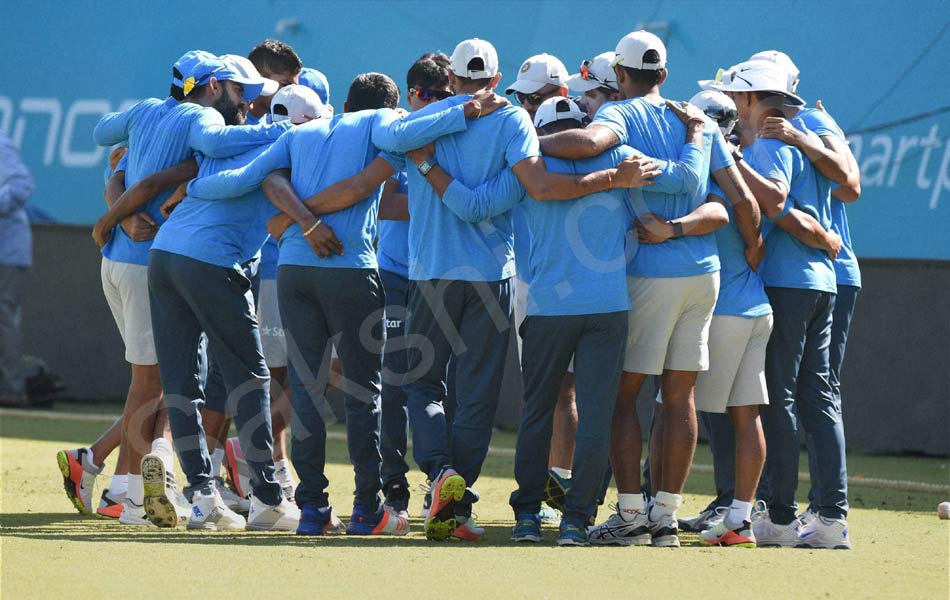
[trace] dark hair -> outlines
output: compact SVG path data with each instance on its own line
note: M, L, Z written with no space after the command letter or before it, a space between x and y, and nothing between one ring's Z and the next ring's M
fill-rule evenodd
M399 102L399 91L397 85L389 76L379 73L363 73L354 79L349 89L346 103L348 112L355 112L368 109L395 108Z
M268 39L252 49L248 56L248 58L258 70L266 69L272 73L290 73L296 76L302 70L302 61L292 47L280 41L272 39Z
M660 81L660 76L661 70L636 69L620 65L620 66L625 72L628 78L635 83L653 86L658 85Z
M477 84L481 86L487 86L490 82L492 78L487 78L473 79L466 77L456 75L461 85ZM480 57L473 57L467 65L468 71L479 71L485 69L484 60Z
M449 57L445 54L441 52L430 52L422 55L416 62L426 59L430 59L440 66L446 69L450 68L451 61Z
M430 55L424 55L411 66L407 75L407 87L419 87L425 89L443 89L448 86L449 76L449 72L448 63L442 64Z

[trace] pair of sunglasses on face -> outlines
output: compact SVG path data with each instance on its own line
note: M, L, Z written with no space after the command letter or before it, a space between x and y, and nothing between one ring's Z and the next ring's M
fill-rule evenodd
M557 95L558 91L556 89L553 93L545 94L541 94L536 92L531 94L526 94L519 92L515 92L515 97L521 105L529 104L537 106L549 98Z
M408 93L410 97L414 96L418 97L421 101L428 101L433 98L439 100L445 99L454 95L452 92L441 90L435 90L413 87L408 88Z

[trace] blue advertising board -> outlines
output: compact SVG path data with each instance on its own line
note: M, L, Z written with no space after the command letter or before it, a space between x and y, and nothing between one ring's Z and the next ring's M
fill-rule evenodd
M950 15L943 1L834 3L812 1L628 2L500 2L256 1L236 0L226 3L168 0L161 2L80 1L67 3L41 0L6 5L0 46L5 60L0 65L0 130L15 140L37 182L33 203L60 222L89 224L103 212L102 175L109 149L94 146L90 132L101 114L126 107L142 97L167 95L171 63L186 50L198 48L217 53L245 53L268 36L292 44L305 63L326 73L331 83L331 101L339 112L350 80L360 72L377 71L392 75L402 87L409 64L423 52L438 50L450 53L458 41L472 36L487 39L498 48L504 85L514 78L521 61L534 53L555 53L574 72L582 60L613 48L622 35L638 28L650 29L667 41L670 76L663 95L686 100L697 90L696 83L762 49L780 49L791 55L802 71L800 93L811 103L820 98L847 133L863 173L863 196L848 208L855 248L859 257L950 260L950 144L950 81L945 74L950 57Z

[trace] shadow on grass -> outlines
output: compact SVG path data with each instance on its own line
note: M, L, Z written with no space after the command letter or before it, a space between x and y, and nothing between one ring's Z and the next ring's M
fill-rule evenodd
M553 546L557 537L557 527L543 527L544 541L540 544L516 544L510 540L512 523L491 521L479 524L486 528L486 536L477 542L429 542L422 534L422 520L412 520L412 532L407 537L357 536L298 536L289 532L222 532L190 531L184 528L165 530L149 527L135 527L121 525L114 521L57 513L8 513L0 515L0 533L3 537L33 540L56 540L86 543L135 543L223 545L234 546L282 546L300 548L382 548L397 547L469 549L521 546L527 548ZM681 545L687 547L707 547L700 542L697 535L681 533Z

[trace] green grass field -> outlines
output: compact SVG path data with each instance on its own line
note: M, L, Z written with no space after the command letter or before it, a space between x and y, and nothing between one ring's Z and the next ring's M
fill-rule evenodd
M545 528L545 542L538 546L516 546L508 541L512 519L506 500L512 489L512 434L499 433L478 487L483 499L475 509L489 533L479 544L428 543L421 534L421 520L413 519L414 532L406 538L301 538L289 533L197 533L184 530L130 529L108 521L80 517L65 498L55 459L56 450L86 445L102 431L103 424L0 415L0 594L3 598L102 597L161 598L194 596L240 598L316 596L330 598L596 598L607 597L704 598L949 598L950 586L950 521L939 521L935 510L943 495L852 486L849 522L854 549L850 552L791 549L726 549L702 547L695 536L684 534L682 549L626 548L557 548L555 528ZM947 459L872 457L849 455L850 472L870 478L898 479L948 485L950 478ZM331 500L342 517L349 511L353 476L343 441L331 440L327 453ZM696 513L709 501L712 482L710 474L694 472L689 481L682 514ZM695 462L710 464L708 450L701 445ZM413 498L412 512L417 514L422 496ZM423 478L414 472L413 485Z

